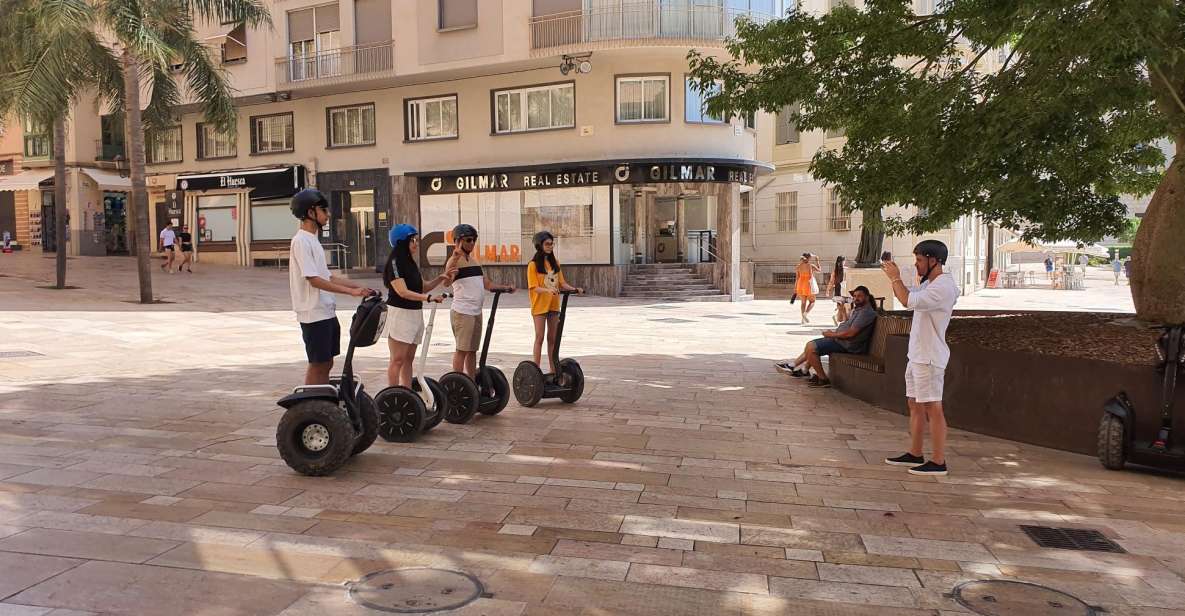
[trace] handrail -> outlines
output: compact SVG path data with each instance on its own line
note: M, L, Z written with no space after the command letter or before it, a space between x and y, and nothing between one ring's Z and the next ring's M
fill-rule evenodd
M285 56L275 59L277 85L292 87L304 85L321 85L343 81L351 81L357 78L393 72L393 40L319 51L310 54Z
M774 16L758 12L719 6L677 6L657 0L626 0L615 6L599 7L532 17L529 21L532 50L606 41L621 41L654 39L669 40L721 41L736 34L737 19L745 18L761 23L772 20Z

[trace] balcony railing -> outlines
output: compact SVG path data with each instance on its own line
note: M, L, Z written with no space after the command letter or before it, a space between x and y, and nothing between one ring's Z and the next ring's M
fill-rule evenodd
M276 60L278 86L290 88L319 86L356 81L393 74L393 45L391 41L382 42L322 51L312 54L292 56Z
M23 154L25 158L32 159L47 159L51 157L52 153L52 136L47 134L26 134L24 137L24 147Z
M834 217L830 218L830 230L835 231L847 231L851 230L851 216L841 216L839 217Z
M635 44L642 45L658 42L670 44L718 44L736 33L736 23L742 17L761 23L771 20L772 16L755 12L718 6L672 5L659 0L628 0L615 6L593 8L530 18L531 46L534 50L574 47L589 49Z
M124 144L104 144L101 139L95 141L96 154L95 156L97 161L113 161L118 157L121 159L126 158L126 153Z

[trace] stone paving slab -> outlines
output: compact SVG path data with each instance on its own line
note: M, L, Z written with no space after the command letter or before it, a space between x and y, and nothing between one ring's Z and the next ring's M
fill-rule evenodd
M294 475L278 458L272 436L281 411L275 403L303 372L301 343L287 305L286 272L204 267L191 277L157 277L161 294L174 303L143 307L123 302L135 291L128 260L76 259L69 263L84 291L55 292L35 288L45 263L3 258L0 282L0 346L44 354L0 362L0 615L159 614L279 615L376 613L351 603L340 585L377 570L414 565L466 570L483 581L490 595L456 613L546 616L725 614L906 616L967 614L945 595L959 582L978 579L1023 580L1064 590L1119 616L1185 614L1185 517L1182 479L1149 473L1105 471L1093 459L954 430L950 438L952 475L943 479L913 477L880 461L905 443L906 419L774 372L769 362L795 353L823 326L801 326L785 302L656 305L599 298L574 299L565 336L564 354L579 359L588 378L584 399L571 406L547 402L528 410L513 401L502 414L459 426L445 423L413 444L378 443L330 478ZM1017 527L1029 523L1097 529L1127 549L1128 555L1039 549ZM508 371L528 352L531 328L523 296L511 296L500 311L490 360ZM1008 301L1123 306L1123 295L1100 285L1085 293L993 290L965 302L966 306L1018 307ZM385 384L385 348L359 349L356 366L363 381L375 391ZM430 374L447 373L451 339L445 327L431 345ZM660 313L688 323L654 323Z

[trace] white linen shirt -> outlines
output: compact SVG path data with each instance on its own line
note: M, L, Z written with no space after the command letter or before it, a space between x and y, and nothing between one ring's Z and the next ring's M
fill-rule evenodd
M956 282L950 274L945 273L930 281L924 281L920 286L910 288L907 306L913 313L908 349L908 359L910 363L927 364L944 370L950 358L950 350L945 337L955 304L960 292Z

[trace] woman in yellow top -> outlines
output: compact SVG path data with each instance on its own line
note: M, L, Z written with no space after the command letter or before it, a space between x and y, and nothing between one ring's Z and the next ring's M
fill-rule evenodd
M554 236L548 231L540 231L534 235L533 241L536 251L531 261L527 266L527 276L531 313L534 321L535 335L533 351L533 359L536 365L541 366L541 353L545 330L548 343L548 357L552 360L559 314L561 307L561 291L570 291L583 293L583 289L570 286L566 281L554 253Z

